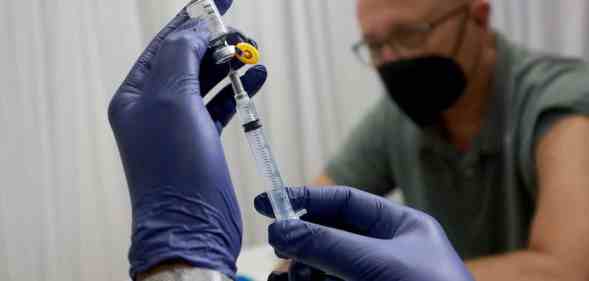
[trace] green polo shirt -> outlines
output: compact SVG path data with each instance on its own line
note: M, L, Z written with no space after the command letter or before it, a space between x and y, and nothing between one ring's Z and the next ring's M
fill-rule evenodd
M589 115L589 66L581 61L532 52L511 43L498 34L497 46L498 60L494 77L494 89L482 129L468 152L462 153L444 139L433 129L419 129L386 97L374 106L352 132L349 138L327 166L327 175L338 184L351 186L383 196L397 187L402 190L407 205L426 212L440 221L451 241L461 256L466 259L512 251L526 247L531 221L535 212L538 183L535 166L535 145L540 137L558 119L571 114Z

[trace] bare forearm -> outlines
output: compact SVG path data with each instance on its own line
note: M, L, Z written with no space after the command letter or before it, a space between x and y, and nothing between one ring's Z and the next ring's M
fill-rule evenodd
M491 257L468 261L467 266L473 274L476 281L495 281L499 280L510 281L579 281L585 280L583 274L586 269L567 264L562 260L545 254L529 251L521 251L506 255Z

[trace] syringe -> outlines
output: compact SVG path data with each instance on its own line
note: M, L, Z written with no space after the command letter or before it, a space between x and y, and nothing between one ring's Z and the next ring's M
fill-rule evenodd
M232 71L229 76L232 81L239 117L247 138L251 151L254 156L259 173L263 176L264 182L274 213L277 220L294 219L298 219L301 214L295 213L292 207L282 179L268 142L265 136L263 127L258 116L253 102L243 88L240 80L235 71Z
M298 219L304 212L295 213L293 209L281 176L266 137L264 131L253 102L245 90L237 71L230 69L229 76L234 91L238 114L249 144L250 149L255 159L258 171L264 179L264 183L275 215L276 220L294 219ZM226 40L228 32L221 18L221 16L213 0L193 0L188 6L187 11L191 17L205 20L211 33L211 48L215 49L214 56L218 64L228 63L232 58L236 56L238 49L245 51L248 55L252 55L251 51L258 52L250 45L245 44L245 49L229 45ZM248 62L248 58L240 58L243 62Z

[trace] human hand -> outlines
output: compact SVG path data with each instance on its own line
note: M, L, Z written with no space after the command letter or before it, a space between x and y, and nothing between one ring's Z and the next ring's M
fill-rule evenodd
M472 277L451 245L442 229L436 220L426 214L361 191L346 187L304 188L289 188L288 193L295 209L306 209L308 213L303 218L307 221L299 220L288 220L276 222L269 227L269 237L270 243L280 257L294 259L289 275L289 281L314 280L340 280L355 281L366 280L383 281L388 280L411 281L473 281ZM259 213L272 217L272 210L266 194L256 197L255 206Z
M209 36L205 24L190 18L184 9L161 31L142 54L113 98L109 108L109 118L118 146L125 170L131 199L133 220L132 233L132 243L129 253L131 277L144 272L161 263L172 261L181 261L195 267L210 269L221 272L232 278L235 273L235 262L241 248L242 230L241 216L221 143L220 135L223 128L235 114L235 103L230 86L224 89L205 106L203 97L228 74L228 65L216 65L208 48ZM266 78L266 69L262 66L256 66L247 71L242 80L247 91L253 95L260 89ZM227 0L216 2L224 13L232 2Z

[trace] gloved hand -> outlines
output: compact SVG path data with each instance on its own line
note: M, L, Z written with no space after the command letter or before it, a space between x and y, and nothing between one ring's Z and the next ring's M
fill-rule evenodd
M242 230L241 216L228 169L220 138L221 131L235 113L235 104L230 86L223 90L206 106L202 98L228 74L228 66L215 66L208 45L209 34L204 23L190 19L184 9L157 36L141 56L113 98L109 108L109 118L118 146L126 174L132 206L132 243L129 253L131 278L164 262L184 262L196 267L214 270L233 278L236 270L235 262L241 248ZM261 65L247 71L242 80L247 91L253 95L260 89L266 78L266 69ZM226 11L232 1L217 1L222 12Z
M295 263L290 268L297 267L296 272L290 272L290 281L313 280L337 280L358 281L362 280L381 281L395 280L404 281L473 281L472 277L451 245L439 224L431 217L421 212L395 204L387 200L355 189L345 187L305 188L289 188L288 192L295 209L306 209L308 213L302 218L306 220L290 220L273 223L269 228L269 241L279 256L294 259ZM259 213L272 217L272 211L267 195L263 194L256 198L255 206ZM308 265L327 273L320 275Z

